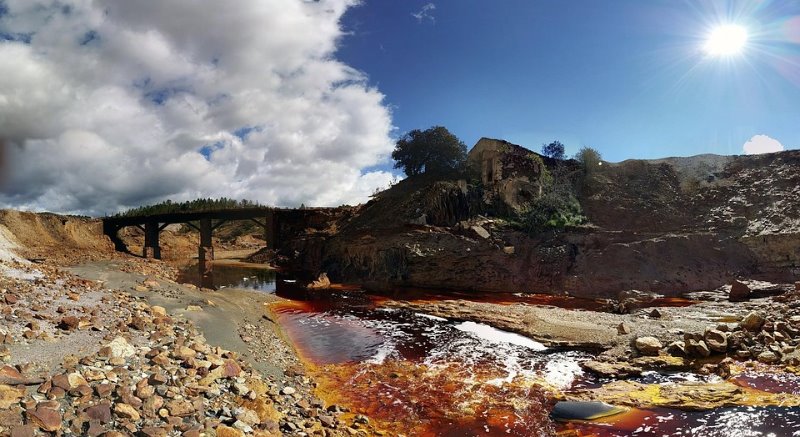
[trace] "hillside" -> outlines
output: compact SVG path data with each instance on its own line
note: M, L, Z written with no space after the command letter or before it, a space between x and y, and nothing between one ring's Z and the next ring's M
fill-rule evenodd
M605 163L589 177L569 179L587 221L582 225L525 234L515 225L513 215L499 212L491 186L476 180L438 180L426 176L406 179L363 205L353 217L337 224L341 232L328 238L297 238L286 251L298 253L294 267L311 274L326 271L334 280L367 283L374 288L417 287L488 291L567 293L584 296L608 296L630 288L676 295L687 291L713 289L740 277L792 281L800 274L800 150L765 155L721 157L712 155ZM550 171L556 171L551 162L546 163Z

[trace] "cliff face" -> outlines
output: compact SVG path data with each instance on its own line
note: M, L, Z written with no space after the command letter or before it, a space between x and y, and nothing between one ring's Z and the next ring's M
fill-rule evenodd
M568 293L584 296L610 296L627 289L649 290L672 295L687 291L716 288L739 276L786 281L800 278L800 150L767 155L734 157L703 156L652 161L628 161L617 164L605 163L579 190L579 199L590 225L537 235L528 235L514 230L505 220L489 218L483 190L454 181L405 180L363 207L353 217L337 224L339 232L333 236L299 238L287 244L297 255L298 267L315 274L325 270L334 280L360 282L373 288L416 287L490 291Z

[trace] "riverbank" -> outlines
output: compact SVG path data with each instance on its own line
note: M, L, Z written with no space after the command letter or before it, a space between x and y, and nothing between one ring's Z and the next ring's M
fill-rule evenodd
M54 267L45 260L35 265L17 257L2 260L0 309L7 317L2 329L4 366L0 386L0 434L29 435L40 432L85 435L202 435L374 435L367 425L337 406L326 405L314 395L314 383L305 375L291 347L281 337L273 322L264 317L263 304L276 297L266 294L239 290L205 291L173 282L175 269L157 261L121 257L108 261L93 261L68 268Z

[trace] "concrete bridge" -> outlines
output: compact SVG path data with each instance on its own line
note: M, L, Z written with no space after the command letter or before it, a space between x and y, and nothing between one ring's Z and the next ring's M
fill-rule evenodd
M215 258L212 239L214 230L226 222L237 220L246 220L254 222L263 228L266 245L270 248L278 249L283 238L298 234L309 227L314 228L325 226L334 208L313 208L291 209L264 207L255 207L196 212L181 212L125 217L108 217L103 219L103 231L114 243L117 251L128 251L118 234L124 227L139 227L144 233L145 238L142 257L161 259L159 239L160 232L170 224L184 224L196 229L200 235L198 254L201 276L209 274L212 268L209 262Z

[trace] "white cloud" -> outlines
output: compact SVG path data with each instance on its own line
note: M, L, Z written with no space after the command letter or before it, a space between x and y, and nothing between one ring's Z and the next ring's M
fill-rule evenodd
M381 93L368 85L364 75L334 58L341 31L340 18L357 0L241 0L221 11L220 2L191 0L149 1L101 0L5 0L7 11L0 19L0 134L8 143L7 157L11 169L0 197L0 206L96 214L169 198L180 200L201 196L249 198L276 205L333 205L366 201L376 186L386 186L393 175L380 171L365 173L361 170L385 162L392 149L391 114ZM1 35L23 35L12 40Z
M748 155L777 152L785 150L784 146L777 140L766 135L755 135L743 145L743 152Z
M426 3L418 12L410 14L420 23L426 20L430 20L430 21L435 23L435 18L432 12L436 9L436 5L433 3Z

